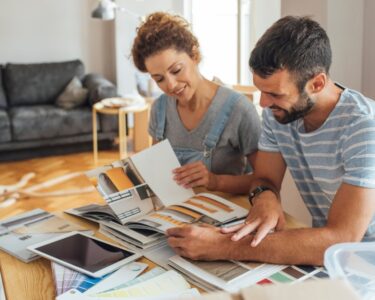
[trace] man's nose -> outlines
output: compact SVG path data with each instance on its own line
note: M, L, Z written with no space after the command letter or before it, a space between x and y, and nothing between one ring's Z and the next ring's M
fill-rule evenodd
M260 102L259 103L262 108L266 108L272 106L273 102L268 95L267 95L263 93L261 93L260 100Z

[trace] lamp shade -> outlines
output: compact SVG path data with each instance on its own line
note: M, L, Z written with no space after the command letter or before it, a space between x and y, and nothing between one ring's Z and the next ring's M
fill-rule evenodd
M116 5L113 1L109 0L100 0L99 5L93 10L91 15L93 18L97 18L103 20L113 20L115 17L115 11Z

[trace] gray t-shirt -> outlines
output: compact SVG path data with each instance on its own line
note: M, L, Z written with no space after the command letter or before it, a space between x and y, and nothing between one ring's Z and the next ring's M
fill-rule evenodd
M195 129L189 131L185 128L178 113L176 99L168 97L166 112L166 122L165 126L164 137L168 139L173 147L186 148L191 148L199 151L203 151L203 142L222 107L225 102L232 93L240 94L240 98L235 105L213 153L212 158L212 172L216 174L232 174L236 175L245 173L246 164L246 160L245 156L256 151L261 129L259 117L253 104L245 96L225 87L219 87L216 94L205 115ZM160 98L155 101L152 107L149 126L149 134L156 140L157 117L156 103Z

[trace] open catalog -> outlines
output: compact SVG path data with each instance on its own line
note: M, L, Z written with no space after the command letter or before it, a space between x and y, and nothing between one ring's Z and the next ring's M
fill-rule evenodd
M172 170L180 166L177 158L168 140L166 140L123 160L116 161L109 165L103 166L86 173L108 205L102 206L94 204L69 210L66 213L80 216L100 223L100 230L105 234L109 235L117 240L121 240L143 249L148 248L160 243L167 229L194 223L205 223L217 226L245 217L249 211L221 197L208 193L195 194L193 190L181 187L173 179Z

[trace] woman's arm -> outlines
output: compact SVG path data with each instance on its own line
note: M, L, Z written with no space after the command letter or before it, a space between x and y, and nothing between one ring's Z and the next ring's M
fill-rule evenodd
M248 193L251 183L253 176L252 174L236 175L218 175L208 171L207 167L200 161L187 164L174 170L174 178L177 183L187 188L190 188L199 186L203 186L210 190L232 193L233 194L243 194ZM247 156L248 161L253 168L255 162L256 152L255 152Z

